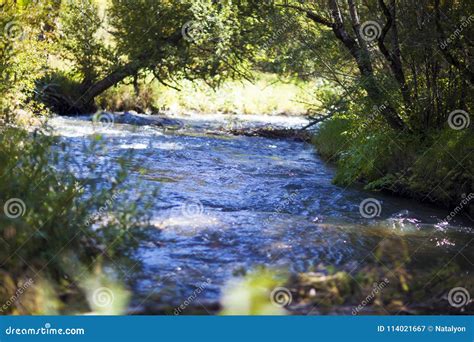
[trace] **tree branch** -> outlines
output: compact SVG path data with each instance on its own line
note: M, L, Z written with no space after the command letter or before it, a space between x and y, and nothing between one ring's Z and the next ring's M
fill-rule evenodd
M321 24L330 28L333 28L334 24L334 23L327 19L321 16L314 12L298 6L286 4L280 4L275 6L293 9L306 14L307 17L317 23Z
M320 117L315 119L315 120L310 123L302 128L301 129L301 130L305 130L317 124L333 117L337 112L333 112L331 113Z
M454 55L449 52L447 48L443 48L443 43L444 45L447 39L441 24L441 18L439 6L441 1L435 0L435 14L436 12L435 18L436 26L438 34L438 47L446 61L458 69L471 84L474 84L474 72L469 69L467 65L463 65L463 63L457 59Z
M405 105L408 110L411 106L411 98L402 65L396 23L395 2L392 0L392 7L390 10L383 0L379 0L379 3L385 16L387 21L383 28L380 36L377 41L380 50L389 63L392 73L399 85ZM393 46L395 53L390 52L385 43L386 36L391 29L393 30Z

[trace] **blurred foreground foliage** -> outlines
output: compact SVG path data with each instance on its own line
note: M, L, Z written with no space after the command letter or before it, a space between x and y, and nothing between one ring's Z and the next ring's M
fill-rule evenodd
M136 244L133 228L138 226L139 215L133 205L123 205L120 198L126 173L123 165L125 160L117 160L117 170L101 176L100 184L93 178L77 178L78 166L85 175L93 175L95 171L93 160L97 152L99 140L95 139L89 142L92 161L79 165L70 160L67 145L51 135L48 126L37 128L32 132L13 126L7 126L0 129L0 200L1 207L0 216L0 301L3 314L49 314L86 312L96 309L86 300L97 287L106 286L117 289L117 294L122 292L120 282L113 281L114 273L111 263L123 259L127 263L128 248ZM25 283L29 283L21 298L17 298L17 291L24 288ZM107 313L120 313L124 306L119 310Z
M469 314L474 312L474 302L468 298L458 308L450 304L449 290L461 287L467 289L474 287L474 279L470 274L470 262L457 254L454 258L447 253L444 257L428 260L417 260L411 257L404 240L386 233L387 239L383 240L373 254L363 265L351 264L337 267L320 264L308 272L289 275L280 271L263 268L256 269L239 280L232 281L223 291L221 315L329 315L333 314L352 315L444 314Z

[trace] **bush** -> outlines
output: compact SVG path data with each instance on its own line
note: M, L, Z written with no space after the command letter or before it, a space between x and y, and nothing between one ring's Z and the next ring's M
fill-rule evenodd
M355 118L338 117L322 124L313 141L323 158L337 161L338 168L334 183L346 186L358 181L364 182L368 190L383 190L389 192L443 205L447 207L458 205L463 198L474 191L474 176L468 171L473 169L473 160L469 156L474 147L474 136L470 130L457 131L447 128L445 130L429 132L423 135L396 133L376 123L365 125Z
M113 175L107 183L99 185L79 180L71 171L76 166L72 164L64 150L67 146L49 135L46 126L32 133L13 127L6 127L0 129L0 174L2 178L0 185L0 303L11 303L0 308L5 313L36 314L56 313L61 310L88 311L83 284L91 274L111 257L122 255L124 251L117 246L125 246L132 240L126 231L135 225L130 218L133 210L123 209L115 211L119 205L111 202L111 194L119 193L121 185L126 175L122 167L118 173ZM99 226L91 226L98 220L103 206L108 208L107 222ZM11 299L29 282L28 296L19 301ZM81 303L77 309L65 308L65 292L76 303ZM56 169L56 165L61 165L62 173ZM93 166L89 164L89 171L93 172ZM101 246L108 246L105 251ZM94 195L86 197L86 193Z
M46 73L43 77L39 78L35 81L35 89L33 98L30 100L43 105L52 112L56 113L67 114L74 112L74 102L81 96L80 89L80 82L78 79L67 73L59 71L55 71L50 73Z
M99 107L105 110L116 112L120 112L132 110L142 113L151 112L157 112L157 108L155 106L155 100L157 96L157 88L151 85L141 85L139 93L138 95L132 85L121 85L110 89L98 97L97 102Z
M347 133L351 127L351 123L350 119L344 118L335 118L322 123L318 132L313 138L313 143L318 147L318 151L325 160L332 161L336 161L340 159L344 151L347 149L349 141L349 137Z

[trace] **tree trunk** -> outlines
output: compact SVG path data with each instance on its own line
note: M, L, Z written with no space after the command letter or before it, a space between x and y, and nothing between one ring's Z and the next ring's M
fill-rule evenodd
M112 72L108 76L101 80L96 82L87 88L83 91L81 96L72 103L68 112L76 113L79 114L87 112L90 112L90 110L95 108L94 100L96 96L101 94L108 89L123 80L127 77L135 75L138 71L140 67L138 63L132 62Z
M101 80L94 82L89 80L85 80L79 85L77 90L73 93L81 95L73 97L69 94L64 94L60 88L49 85L46 86L41 89L41 101L55 113L67 115L76 115L96 112L97 108L94 102L95 97L101 94L108 89L123 80L127 77L135 75L142 66L138 62L134 62L125 65L117 69Z
M357 40L350 36L345 29L342 15L337 0L327 0L331 14L332 20L327 18L301 6L287 4L282 4L278 6L292 9L304 13L311 20L317 24L323 25L332 29L337 39L340 40L355 60L363 79L362 86L366 90L368 95L377 105L380 109L382 115L389 125L394 129L400 131L408 128L403 121L393 106L388 103L375 78L369 51L365 42L360 35L360 22L354 1L348 0L349 8L353 25Z
M385 58L389 63L392 73L399 85L405 106L406 110L410 111L412 104L410 90L408 86L403 68L398 33L398 29L396 19L396 4L394 0L391 1L390 9L383 0L378 1L387 20L386 24L382 30L381 34L377 41L378 42L378 46ZM385 44L385 38L390 29L392 32L392 51L391 53Z
M368 50L364 50L358 42L348 34L344 27L343 19L337 0L329 0L329 4L334 22L332 26L333 31L336 36L344 45L349 51L355 60L363 79L362 86L367 92L370 98L376 103L387 122L394 130L402 130L406 128L404 123L394 108L387 102L383 93L379 87L375 79L373 69ZM357 26L358 16L355 10L355 6L350 0L350 8L352 12L354 23L354 28Z

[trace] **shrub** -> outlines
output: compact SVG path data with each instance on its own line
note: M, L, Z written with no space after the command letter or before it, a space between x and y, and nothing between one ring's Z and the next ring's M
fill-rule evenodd
M10 306L1 308L4 313L42 314L55 313L59 310L64 310L65 292L74 298L75 302L82 303L80 310L88 310L83 292L81 288L83 282L108 258L124 254L120 247L127 245L132 239L126 231L136 225L131 219L133 208L114 211L120 204L111 202L111 195L119 192L126 175L123 167L111 176L109 181L99 185L81 180L74 176L72 169L77 166L72 164L64 150L67 146L48 134L48 129L44 127L32 133L13 127L5 127L0 130L0 175L3 179L0 183L0 261L0 303L12 302ZM32 279L32 285L28 291L29 295L20 301L10 301L17 291ZM96 214L107 204L107 221L100 226L91 227L101 217ZM88 171L93 173L93 166L87 163ZM58 164L64 171L58 171ZM108 246L105 251L101 246Z
M474 147L474 136L470 130L456 131L449 128L439 131L428 132L423 135L418 135L403 133L396 133L376 123L365 125L359 120L345 117L336 117L322 124L313 141L323 158L337 161L338 169L334 182L346 186L358 181L364 182L368 190L381 190L447 206L456 206L467 195L473 192L474 176L468 171L473 169L473 161L469 156Z
M335 118L322 123L318 132L313 138L313 143L318 147L318 151L322 157L329 161L336 161L341 157L343 152L347 149L349 142L348 132L351 126L351 122L350 119L344 118Z

